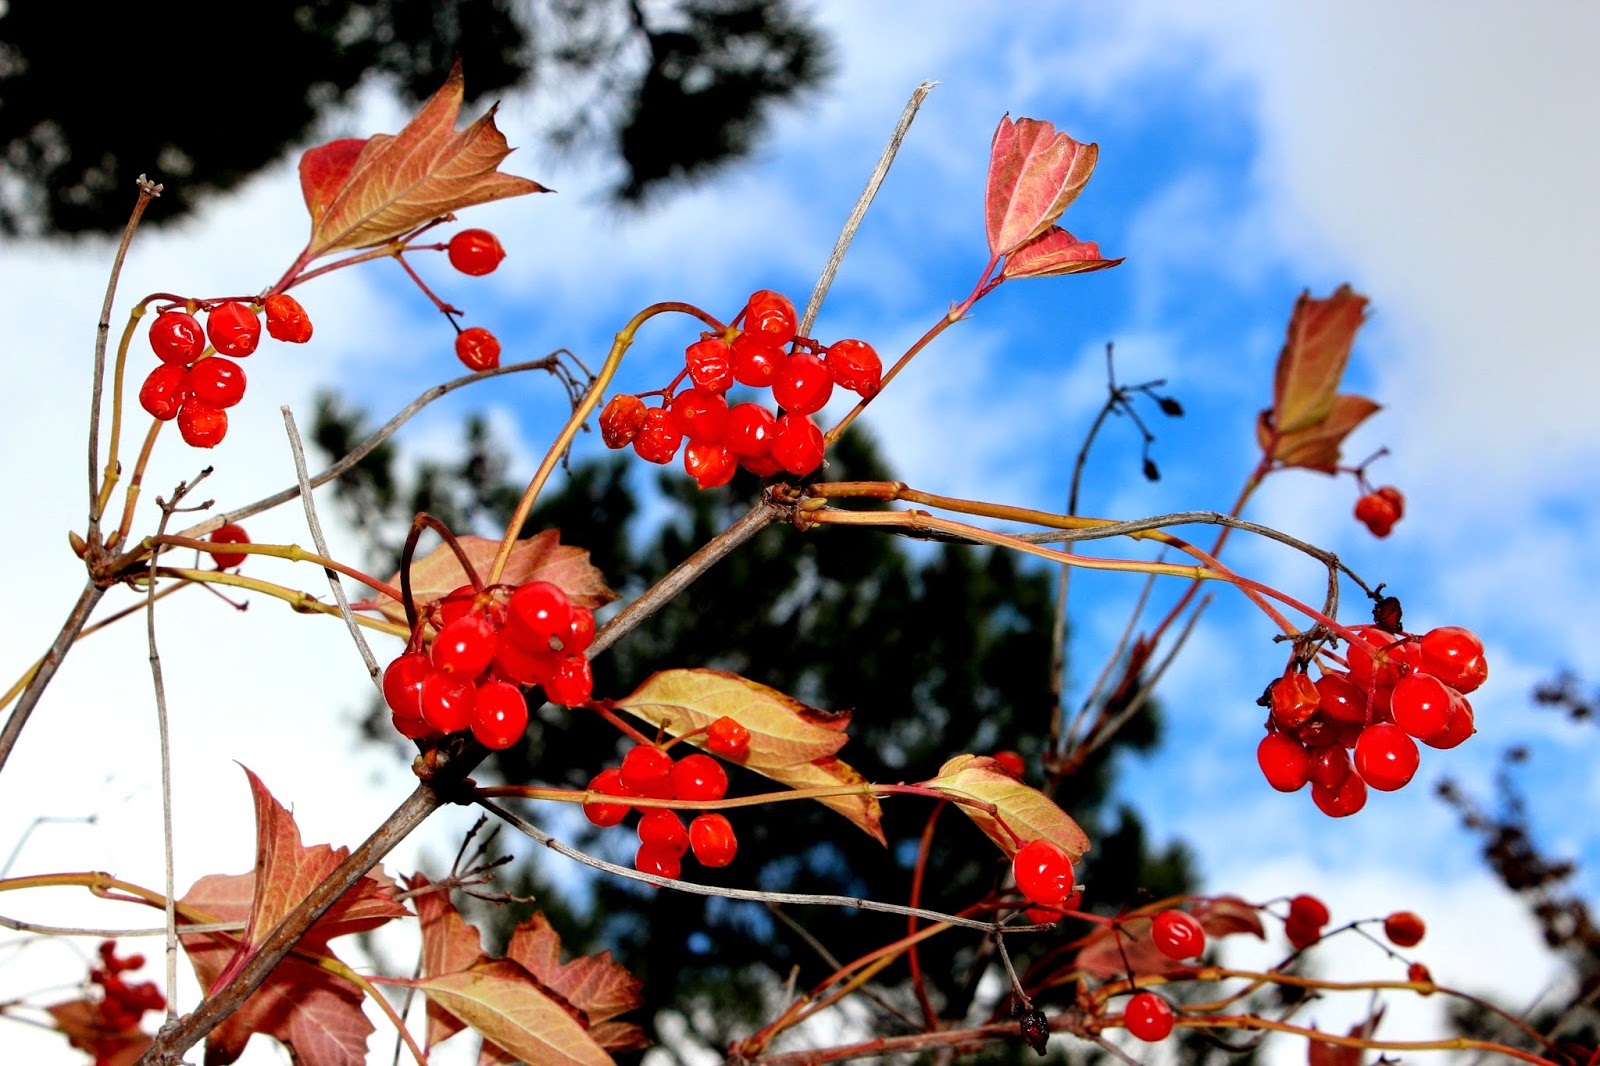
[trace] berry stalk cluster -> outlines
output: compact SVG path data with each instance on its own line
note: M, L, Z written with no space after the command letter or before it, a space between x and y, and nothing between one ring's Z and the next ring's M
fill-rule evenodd
M116 941L106 940L99 945L98 952L101 964L90 970L90 981L102 989L103 997L97 1005L101 1023L109 1031L120 1032L137 1027L146 1011L164 1009L167 1001L154 982L129 983L122 977L124 973L142 968L146 961L141 953L118 958Z

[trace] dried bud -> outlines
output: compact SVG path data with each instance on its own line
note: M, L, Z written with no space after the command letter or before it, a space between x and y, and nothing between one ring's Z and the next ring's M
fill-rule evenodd
M1019 1020L1020 1036L1040 1057L1045 1055L1049 1037L1049 1023L1043 1011L1034 1008L1024 1011Z

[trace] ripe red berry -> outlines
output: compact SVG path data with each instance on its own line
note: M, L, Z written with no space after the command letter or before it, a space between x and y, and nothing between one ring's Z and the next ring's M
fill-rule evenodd
M1431 630L1420 638L1420 652L1424 670L1464 695L1474 691L1487 679L1487 666L1481 641L1470 630L1455 626L1446 626Z
M571 618L571 604L564 590L554 583L545 581L531 581L520 586L511 594L506 607L506 635L515 643L521 644L525 649L543 653L551 650L550 639L563 637L570 632Z
M181 363L160 363L152 370L140 388L139 399L142 409L159 420L168 421L177 417L190 392L190 370Z
M1163 955L1174 960L1197 958L1203 954L1206 942L1205 932L1199 921L1185 911L1170 909L1156 915L1152 923L1151 933L1154 944Z
M1300 894L1289 900L1289 920L1304 923L1319 929L1327 925L1331 917L1330 913L1325 903L1315 896L1307 894Z
M1413 671L1397 681L1391 694L1390 713L1395 725L1414 738L1426 740L1444 733L1448 726L1453 695L1443 682L1429 674Z
M778 419L771 441L771 455L787 472L802 476L812 473L821 465L824 456L825 442L822 432L809 417L796 413L787 413Z
M448 243L447 253L450 263L459 271L470 276L480 276L493 272L506 255L503 247L493 234L484 229L467 229L456 233Z
M514 639L509 629L503 629L497 638L494 664L505 677L522 685L543 685L554 675L560 660L560 653L548 650L540 651Z
M228 417L226 411L190 395L184 402L178 413L177 420L181 436L190 446L200 448L212 448L224 439L228 426Z
M433 603L438 611L438 621L440 625L447 625L465 616L477 606L477 592L470 583L457 587Z
M568 654L561 656L549 678L542 683L547 697L554 703L569 707L583 704L591 697L593 689L592 665L584 654Z
M436 668L427 673L423 680L420 698L423 719L432 727L441 733L449 734L468 728L472 720L476 701L476 689L472 677L443 671Z
M1363 730L1354 749L1354 764L1357 772L1366 784L1381 791L1395 791L1409 782L1418 768L1419 754L1415 741L1396 725L1387 723L1374 723Z
M1456 693L1452 695L1450 712L1446 729L1440 734L1424 739L1423 743L1431 747L1442 750L1454 748L1467 739L1475 732L1474 712L1468 700Z
M1281 792L1294 792L1303 787L1310 778L1310 759L1306 750L1298 741L1284 733L1269 733L1259 742L1257 753L1258 765L1271 786Z
M527 704L517 685L496 681L478 687L470 730L478 741L491 750L504 750L522 738L528 722Z
M1339 721L1365 724L1367 713L1367 698L1364 690L1356 685L1346 673L1329 672L1324 674L1315 682L1319 696L1319 708L1330 717Z
M727 423L729 407L725 398L720 394L693 388L680 391L672 400L671 414L678 431L692 443L718 443L722 440Z
M1432 985L1431 973L1423 963L1413 962L1408 966L1407 977L1408 982ZM1432 990L1430 989L1419 993L1423 995L1430 995Z
M664 465L672 461L683 441L683 437L668 409L661 407L652 407L645 411L643 422L633 442L634 450L641 458L653 463Z
M733 453L743 459L770 455L772 440L778 421L771 411L756 403L742 403L731 408L723 442Z
M635 869L642 873L675 879L681 874L681 856L668 850L655 848L642 844L635 855Z
M739 456L739 465L756 476L766 478L776 474L784 468L769 454L764 454L757 456Z
M212 543L243 544L251 543L249 536L241 526L231 523L220 527L211 533L209 539ZM242 565L248 557L248 553L212 553L213 564L219 569L229 569Z
M820 358L803 350L792 355L782 364L772 385L773 399L785 411L801 415L808 415L821 410L831 397L834 382Z
M1322 926L1306 921L1291 917L1285 924L1285 936L1296 950L1302 950L1320 941L1322 933Z
M1150 991L1140 991L1132 997L1125 1008L1124 1021L1129 1033L1140 1040L1147 1042L1161 1041L1171 1034L1174 1024L1174 1016L1171 1006L1163 999Z
M690 846L689 834L677 813L669 809L651 807L642 810L637 832L642 845L652 848L671 852L680 857L688 851Z
M302 305L293 297L286 294L278 293L266 297L264 301L266 328L270 336L279 341L291 343L304 343L310 340L313 332L312 324Z
M421 692L424 680L433 667L429 656L420 652L409 652L396 657L385 670L382 680L382 685L385 702L397 718L421 718Z
M565 654L572 655L583 653L592 643L596 630L595 619L592 610L578 605L571 605L569 611L569 622L568 631L560 636Z
M483 671L494 657L497 641L496 630L481 611L473 611L443 626L433 641L430 657L438 670L473 679Z
M1326 788L1320 785L1312 785L1311 795L1316 806L1327 816L1337 818L1353 815L1363 808L1367 799L1367 785L1359 773L1350 773L1341 784L1334 788Z
M646 410L644 402L637 396L629 394L616 394L608 401L600 416L600 426L603 440L607 447L617 449L625 447L634 440L644 421Z
M205 334L196 318L184 311L170 310L160 314L152 321L148 333L149 341L154 352L163 363L181 365L191 363L203 352L206 343Z
M613 826L621 822L632 808L626 804L610 804L591 802L586 802L583 806L585 816L593 824L603 827ZM592 779L589 785L589 790L615 796L623 796L627 794L622 782L620 768L610 767L601 772Z
M731 346L720 337L709 337L687 346L685 356L687 369L695 387L702 391L717 394L726 393L734 383Z
M197 362L189 372L190 387L195 397L218 408L226 408L236 405L242 398L246 388L246 379L241 367L237 362L222 356L213 356Z
M238 358L249 356L256 348L259 342L262 327L256 312L240 301L227 301L210 310L206 324L206 333L211 345L218 354Z
M684 465L687 472L702 490L719 487L731 481L739 466L739 459L726 445L691 442L684 448Z
M1321 694L1309 676L1297 670L1290 670L1272 685L1270 702L1273 717L1283 729L1294 729L1306 721L1320 706Z
M1373 535L1381 538L1389 535L1395 523L1402 517L1404 501L1399 491L1390 485L1358 498L1354 511L1355 518L1365 524Z
M835 383L865 398L875 395L881 387L882 375L881 359L871 345L863 341L851 339L834 342L826 350L824 362Z
M750 296L744 312L744 326L746 330L766 334L777 344L786 344L796 336L798 318L793 304L786 296L771 290L759 290Z
M773 384L783 363L788 357L777 342L771 339L770 334L747 331L734 338L730 345L733 375L736 382L755 388L768 388Z
M621 777L624 787L633 795L648 796L663 792L669 796L671 791L671 775L673 760L667 752L650 745L640 744L629 750L624 757L621 766Z
M1018 779L1022 779L1025 775L1026 767L1022 756L1014 750L1003 750L994 753L992 757L1005 772Z
M1074 889L1074 873L1070 859L1060 847L1042 838L1031 841L1018 850L1013 859L1013 869L1018 889L1033 903L1044 906L1060 907Z
M730 822L726 817L715 813L705 813L696 817L691 823L689 829L690 842L696 859L706 867L722 867L731 863L737 851L737 840Z
M725 795L728 785L727 773L718 761L710 756L700 753L691 753L672 765L670 773L673 797L680 800L705 802L719 800Z
M1416 913L1407 911L1398 911L1387 916L1384 921L1384 931L1389 940L1397 946L1405 948L1413 947L1423 939L1426 930L1425 923Z
M1340 745L1332 744L1319 746L1308 750L1311 759L1310 778L1312 783L1325 789L1337 790L1353 771L1351 760L1347 751Z
M712 722L708 728L706 746L712 751L727 758L737 760L743 757L748 750L751 738L749 730L731 717L723 716Z
M470 327L457 334L455 341L455 351L459 360L469 369L480 372L497 368L500 363L501 345L493 333L482 327Z
M1392 686L1400 677L1406 668L1418 668L1421 663L1420 648L1416 642L1395 636L1374 627L1358 631L1359 640L1351 643L1346 654L1351 680L1364 691L1369 685Z

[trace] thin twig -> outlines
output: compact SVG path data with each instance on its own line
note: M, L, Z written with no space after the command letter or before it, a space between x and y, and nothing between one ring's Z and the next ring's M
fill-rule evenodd
M293 457L299 491L311 535L318 554L326 558L329 554L315 506L304 455L303 445L291 409L285 405L280 408ZM323 568L342 616L367 668L370 678L381 695L382 691L381 671L374 655L353 615L338 574L333 569Z
M807 943L829 967L836 971L844 969L843 964L814 935L779 906L769 901L766 905L767 910ZM890 1002L875 989L864 985L860 990L868 999L883 1011L913 1030L920 1029L918 1021Z
M90 580L19 698L0 735L0 772L4 768L33 710L73 644L105 590Z
M49 936L78 936L102 939L117 939L130 937L165 936L168 931L165 926L159 927L128 929L107 929L76 927L62 927L38 924L0 916L0 926L17 931ZM243 921L203 924L185 924L183 935L223 932L239 932L246 928L247 923Z

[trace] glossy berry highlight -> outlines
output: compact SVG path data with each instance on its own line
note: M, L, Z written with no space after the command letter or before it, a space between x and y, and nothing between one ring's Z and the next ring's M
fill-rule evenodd
M447 256L452 266L459 271L470 276L481 276L493 272L505 257L505 250L495 235L485 229L467 229L456 233L447 244Z

